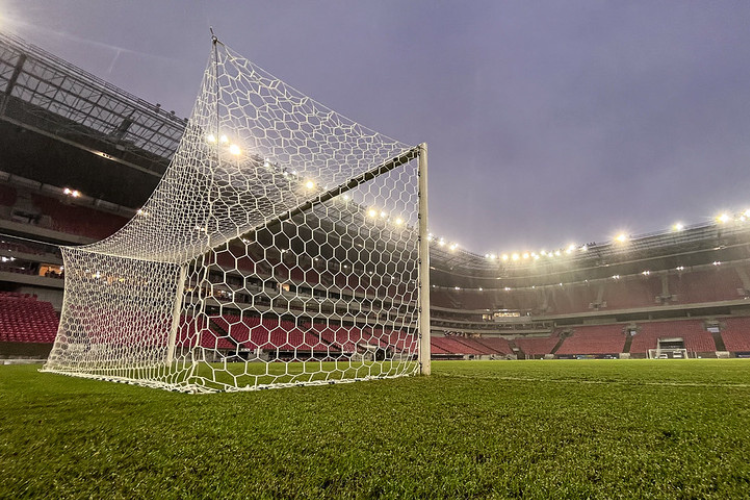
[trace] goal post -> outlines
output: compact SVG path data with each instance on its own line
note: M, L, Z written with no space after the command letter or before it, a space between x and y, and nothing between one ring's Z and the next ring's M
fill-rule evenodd
M419 351L420 373L424 375L431 375L431 367L430 294L430 265L428 219L428 166L427 143L422 143L419 147L419 161L418 165L419 185L419 206L418 210L419 228L419 330Z
M324 384L429 373L429 252L427 234L427 145L410 146L373 131L329 109L276 78L214 39L211 55L191 117L171 163L150 199L127 225L109 238L87 246L63 249L66 285L59 332L44 371L192 392L229 391Z

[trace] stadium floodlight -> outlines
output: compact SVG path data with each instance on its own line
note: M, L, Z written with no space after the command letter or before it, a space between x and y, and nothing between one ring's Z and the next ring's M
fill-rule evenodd
M624 233L620 233L615 237L615 241L619 243L623 243L627 242L628 238L628 236Z
M43 371L191 392L232 391L332 383L430 373L429 316L429 255L427 227L427 147L400 143L339 115L251 63L214 38L210 59L195 106L180 143L160 183L142 209L149 217L135 217L116 234L92 245L62 248L65 271L65 295L57 338ZM399 231L383 221L379 207L387 207L404 222ZM306 189L305 179L314 179L318 189Z
M730 221L732 219L731 218L727 213L723 213L716 217L717 222L724 224Z
M673 231L678 232L682 231L684 229L684 225L683 224L678 222L679 223L675 223L672 227Z

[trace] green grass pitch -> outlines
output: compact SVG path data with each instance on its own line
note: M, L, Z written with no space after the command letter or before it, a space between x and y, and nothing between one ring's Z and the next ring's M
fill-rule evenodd
M750 498L750 362L741 360L434 362L432 376L248 393L190 395L36 372L39 366L0 366L0 499L37 498L477 498L571 499L592 498Z

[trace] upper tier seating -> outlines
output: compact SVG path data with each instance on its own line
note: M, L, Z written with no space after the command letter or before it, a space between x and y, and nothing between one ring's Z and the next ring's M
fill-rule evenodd
M52 221L52 229L58 231L87 237L95 239L102 239L114 233L127 223L128 219L81 206L68 204L58 200L39 195L33 193L32 198L35 206L39 208L42 214L49 216Z
M588 326L576 327L573 334L569 337L565 339L562 345L558 350L556 354L560 355L613 354L618 354L622 352L624 347L626 338L624 334L622 325L597 325L595 326Z
M645 276L632 279L610 280L604 286L602 299L606 304L606 309L613 310L652 307L657 304L656 300L661 292L661 280L657 277L650 277Z
M738 289L743 289L743 285L736 269L730 267L726 268L719 266L715 269L697 271L669 276L669 289L671 294L676 297L677 303L700 303L742 299L743 295L739 293Z
M558 286L550 286L543 288L547 303L547 312L553 314L565 314L587 312L591 309L591 304L595 302L597 298L597 286L585 283L581 283ZM544 304L540 303L540 306Z

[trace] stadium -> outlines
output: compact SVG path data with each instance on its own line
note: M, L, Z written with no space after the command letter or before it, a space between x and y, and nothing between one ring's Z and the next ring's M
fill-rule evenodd
M417 164L427 157L422 145L408 148L341 120L337 122L368 155L368 170L352 166L312 178L293 154L247 152L247 142L224 137L225 124L211 125L211 106L204 103L206 124L168 112L15 37L0 36L0 261L0 360L0 387L13 396L1 403L8 440L2 445L0 497L82 496L143 497L550 498L741 498L750 495L745 420L749 412L746 359L750 353L750 211L717 214L715 220L566 247L481 255L426 232ZM197 151L220 158L210 172L200 169L190 186L211 175L210 203L185 196L169 175L184 157L193 161ZM193 396L148 390L138 385L187 392L231 392L286 386L284 391ZM46 472L20 457L30 448L56 457ZM34 422L45 427L49 439L23 444ZM157 423L163 405L183 406L191 414L165 413L166 425ZM259 172L260 185L234 173L233 167ZM166 212L187 223L185 231L160 218ZM236 409L258 397L258 414ZM121 479L114 464L95 461L100 452L122 466ZM288 148L295 135L267 136ZM233 441L231 422L249 418ZM146 458L144 444L151 438L158 456ZM161 204L171 196L182 200L165 211ZM205 421L195 421L202 407L212 405ZM85 393L94 412L75 403ZM338 381L382 380L341 386ZM340 131L338 150L350 147ZM163 256L180 254L180 267ZM129 383L119 386L80 377ZM311 146L307 157L325 155ZM239 60L229 51L223 64ZM138 248L129 234L147 242ZM106 451L98 442L112 436ZM184 458L187 471L174 472ZM57 408L42 414L45 403Z

